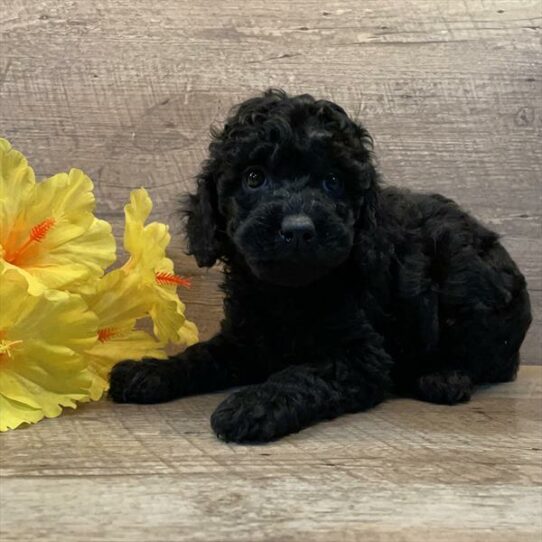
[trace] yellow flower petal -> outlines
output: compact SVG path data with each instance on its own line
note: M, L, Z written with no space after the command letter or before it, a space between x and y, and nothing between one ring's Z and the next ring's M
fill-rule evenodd
M155 222L145 225L152 209L152 202L145 188L131 191L130 198L130 203L125 206L125 222L124 245L125 249L130 255L130 259L124 270L137 269L140 273L152 273L152 267L156 262L165 257L166 248L170 241L169 229L167 225Z
M13 265L6 261L2 258L0 258L0 264L3 268L11 270L21 275L26 282L28 286L28 292L33 295L40 295L48 289L39 279L28 272L24 269Z
M10 147L4 139L0 151L0 256L8 263L33 277L29 282L32 293L39 293L41 283L44 287L62 289L77 292L103 275L104 270L115 260L115 243L109 223L94 218L93 212L95 201L92 191L93 185L89 177L79 170L73 169L68 173L61 173L36 184L33 172L22 155Z
M23 423L35 423L44 418L44 412L39 408L35 408L12 399L6 398L0 394L0 432L16 428Z
M55 243L54 235L52 237L49 251L43 254L36 264L28 263L25 270L50 288L63 289L78 293L83 292L90 282L97 280L103 274L103 270L109 266L115 259L115 243L111 231L111 226L103 220L94 219L87 230L80 234L74 243ZM62 228L66 231L70 228Z
M144 357L167 358L163 348L164 344L144 331L134 329L136 321L147 316L152 306L150 298L142 294L141 285L141 278L137 273L127 274L120 268L107 274L99 281L95 292L84 297L89 307L96 315L98 319L98 342L85 352L85 358L88 362L92 380L90 399L98 400L108 388L108 376L114 364L124 359L140 359Z
M155 335L164 341L181 342L182 339L178 332L185 322L185 318L180 309L181 306L179 301L167 295L167 292L157 292L154 298L154 302L149 312L154 324L153 329Z
M125 206L125 225L124 244L125 250L134 256L140 252L140 236L143 230L143 226L152 211L152 201L148 195L147 191L143 188L132 191L130 195L130 203Z
M180 329L179 333L182 339L181 342L189 346L199 342L199 335L197 326L192 322L186 319L183 325Z
M35 185L35 177L32 169L23 155L15 149L12 149L8 141L4 139L0 139L0 251L0 256L3 256L4 248L8 244L12 226L17 220L17 218L22 209L28 205L32 196Z
M38 295L28 293L28 283L21 273L0 264L0 397L5 408L0 411L0 429L4 430L25 423L31 423L43 417L53 417L59 415L63 406L76 407L76 402L88 396L91 380L81 353L91 348L97 341L97 319L88 309L81 297L70 293L48 290Z
M169 341L184 344L192 344L197 336L197 330L194 324L185 327L184 307L177 294L177 284L157 279L161 274L178 279L174 274L174 266L172 261L166 257L166 249L171 238L166 225L155 222L145 225L152 209L152 202L145 189L140 189L132 191L129 204L125 206L125 213L126 223L124 241L125 248L130 254L130 259L122 268L126 274L138 274L141 278L143 295L151 300L152 305L149 313L153 320L155 335L163 342Z
M148 313L151 303L149 299L141 295L141 284L140 277L136 274L127 275L119 268L105 275L98 283L94 292L83 296L90 310L96 314L99 324L99 328L123 327L137 318L145 317Z

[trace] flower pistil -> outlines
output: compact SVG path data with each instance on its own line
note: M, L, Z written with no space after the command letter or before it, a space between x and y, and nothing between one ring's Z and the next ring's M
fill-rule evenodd
M155 278L156 282L160 285L169 285L182 286L186 288L191 288L191 283L190 279L182 277L173 273L163 272L155 272Z
M114 336L118 334L118 332L116 329L109 327L105 328L103 328L98 330L98 340L103 343L108 341L109 340Z
M56 222L55 218L49 217L32 228L28 237L25 243L13 253L9 253L5 256L5 260L10 263L15 265L18 258L34 243L39 243L45 238L47 234L54 226Z

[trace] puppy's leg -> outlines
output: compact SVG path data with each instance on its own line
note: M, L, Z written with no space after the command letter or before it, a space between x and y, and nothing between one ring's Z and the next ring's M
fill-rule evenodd
M520 360L519 351L532 319L529 298L523 278L501 245L495 245L476 263L470 263L471 268L456 270L444 283L441 295L443 300L440 344L440 372L421 376L418 380L419 397L432 402L452 404L469 400L474 386L482 383L505 382L515 379Z
M314 365L308 364L292 366L270 377L265 383L247 387L233 394L218 406L211 418L211 425L216 434L225 441L244 442L266 442L296 431L322 420L333 418L345 413L365 410L381 402L390 386L389 371L391 360L383 350L376 348L355 359L349 354Z
M420 399L431 402L451 405L469 400L477 384L509 381L515 378L520 359L519 350L531 322L530 303L524 278L502 245L494 241L492 236L486 234L485 249L475 248L464 241L470 237L459 228L440 245L441 277L438 284L439 323L438 328L439 339L434 358L414 374L400 375L396 380L405 393L413 393Z
M109 395L115 402L154 403L167 401L187 395L210 392L247 383L257 382L264 379L249 370L249 367L244 364L239 350L220 334L208 341L195 344L182 353L166 360L146 359L139 361L124 361L113 367L110 377L110 386Z
M455 318L447 320L442 330L439 358L431 370L415 379L413 389L415 395L420 399L428 402L451 405L469 401L476 385L483 383L505 382L515 379L520 360L519 349L530 322L530 312L525 290L500 309L492 309L485 307L468 307Z

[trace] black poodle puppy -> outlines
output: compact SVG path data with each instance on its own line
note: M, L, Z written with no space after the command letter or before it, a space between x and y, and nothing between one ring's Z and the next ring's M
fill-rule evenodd
M225 316L219 335L167 360L123 361L112 370L110 395L117 402L155 403L236 386L247 386L226 398L213 413L210 424L218 436L228 442L265 442L299 430L321 420L372 408L393 392L436 403L453 404L469 400L475 385L513 380L519 365L519 349L532 319L525 279L495 235L451 200L437 194L421 194L381 185L372 156L372 141L367 131L334 103L304 95L290 97L280 90L270 90L237 106L222 129L213 134L208 157L198 178L197 192L186 201L188 247L200 266L211 267L218 259L224 263Z

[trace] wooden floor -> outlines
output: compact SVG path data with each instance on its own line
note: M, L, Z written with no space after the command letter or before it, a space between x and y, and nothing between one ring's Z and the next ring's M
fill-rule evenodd
M218 394L189 398L157 406L116 405L110 402L93 403L71 414L1 436L0 535L2 542L116 541L139 542L193 541L248 542L388 541L513 542L542 540L542 367L523 367L518 381L480 390L469 404L447 407L403 399L392 400L367 413L352 415L318 425L276 443L258 446L228 445L216 439L209 429L209 415L224 395Z

